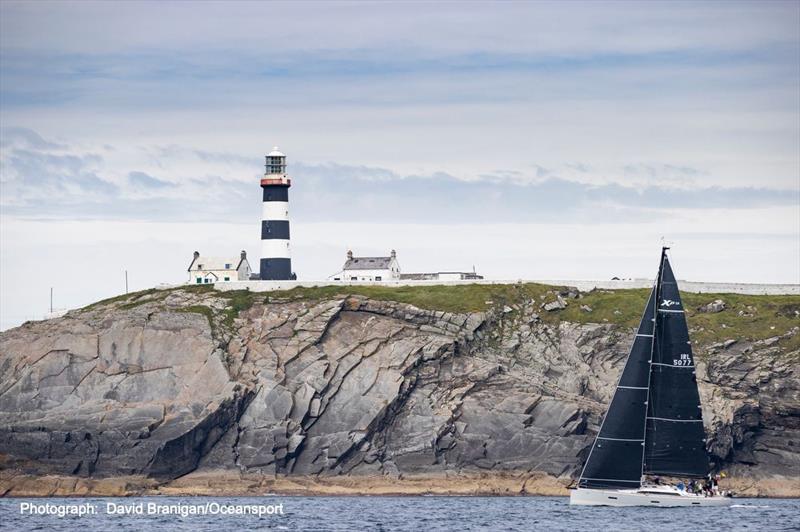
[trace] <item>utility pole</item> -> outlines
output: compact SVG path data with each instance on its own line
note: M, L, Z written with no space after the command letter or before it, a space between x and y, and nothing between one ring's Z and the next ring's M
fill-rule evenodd
M128 294L128 273L126 269L125 272L125 293Z

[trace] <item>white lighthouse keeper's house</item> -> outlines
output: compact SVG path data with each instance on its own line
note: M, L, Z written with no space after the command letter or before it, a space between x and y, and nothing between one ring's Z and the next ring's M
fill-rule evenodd
M358 257L354 256L352 251L347 250L347 258L341 271L329 277L329 280L340 281L391 281L400 279L400 266L397 260L396 251L392 249L389 256L371 257Z
M187 269L188 273L188 282L191 284L211 284L220 282L249 280L252 271L247 256L246 251L242 250L238 259L227 257L213 257L201 256L198 250L194 252L192 261Z

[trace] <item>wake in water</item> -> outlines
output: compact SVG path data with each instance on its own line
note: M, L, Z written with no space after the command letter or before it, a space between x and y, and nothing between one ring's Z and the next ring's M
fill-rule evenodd
M728 507L731 508L741 508L762 509L767 509L772 507L769 505L760 505L738 504L733 504Z

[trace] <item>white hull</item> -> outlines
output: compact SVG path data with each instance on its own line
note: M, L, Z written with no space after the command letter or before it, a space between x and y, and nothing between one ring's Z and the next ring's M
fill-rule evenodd
M718 507L731 505L731 498L718 496L709 497L687 493L668 486L647 487L636 490L590 489L580 488L570 491L570 505L609 506L621 507L626 506L673 507L708 506Z

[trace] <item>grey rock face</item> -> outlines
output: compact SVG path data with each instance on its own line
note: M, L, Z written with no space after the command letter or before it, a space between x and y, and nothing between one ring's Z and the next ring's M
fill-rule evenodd
M229 303L218 295L179 290L132 305L104 305L46 322L31 323L0 334L0 450L9 466L36 472L102 476L142 474L165 480L193 470L218 468L286 475L386 475L396 479L407 474L488 471L541 471L556 475L575 475L598 427L632 340L632 332L609 324L545 324L533 310L539 305L531 301L495 315L447 313L358 297L252 305L226 326L221 317ZM764 475L800 466L800 389L796 367L787 359L771 356L789 336L757 343L725 342L708 347L707 362L697 367L712 452L720 463L735 463ZM562 297L548 304L567 305ZM212 322L198 308L211 311Z
M754 475L783 474L800 471L800 377L796 360L797 353L779 354L778 343L789 340L800 331L796 326L792 331L782 336L756 342L729 341L709 347L710 356L703 373L705 378L700 387L704 406L704 416L710 431L709 448L720 461L752 467Z
M202 315L189 313L147 312L143 310L114 314L88 313L55 321L32 323L3 334L0 339L3 372L0 387L0 451L11 457L11 465L34 466L52 472L109 475L147 472L156 476L173 477L195 469L199 459L226 429L226 418L240 407L246 395L241 386L231 379L212 340L208 323Z

